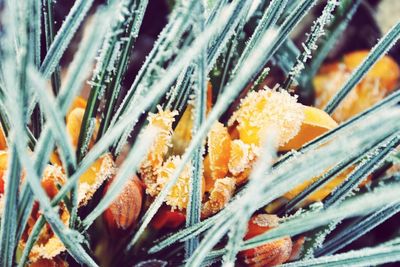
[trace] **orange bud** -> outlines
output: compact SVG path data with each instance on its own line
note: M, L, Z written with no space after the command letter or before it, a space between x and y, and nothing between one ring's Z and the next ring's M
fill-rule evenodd
M278 216L274 215L264 214L260 214L252 217L248 223L248 229L246 234L245 237L246 240L254 237L258 235L262 234L267 231L278 226L279 224L279 220Z
M290 237L284 237L284 238L270 242L255 248L246 250L239 253L239 259L247 266L260 266L266 267L279 265L289 260L292 250L292 242ZM248 231L245 237L245 240L249 239L253 237L261 234L277 226L279 218L275 215L263 214L259 214L251 218L248 225Z
M290 261L296 260L300 258L302 250L303 250L303 246L305 242L305 236L300 236L293 242L292 249L290 257Z
M133 179L129 179L120 194L107 209L103 214L103 218L106 225L109 231L113 233L122 233L127 230L131 229L136 223L140 213L142 204L143 194L143 187L140 181L136 175ZM104 190L104 196L109 188L113 180L114 179L110 179L107 184Z
M267 267L280 265L285 262L289 260L291 254L292 246L292 242L289 236L281 239L274 241L252 249L247 250L242 253L243 261L247 266L258 267Z

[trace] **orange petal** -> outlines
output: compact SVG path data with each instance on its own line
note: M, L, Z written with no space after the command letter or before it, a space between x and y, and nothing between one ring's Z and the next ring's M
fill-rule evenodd
M209 155L208 155L204 158L203 163L203 174L205 182L205 192L210 192L212 189L214 185L215 181L211 176L210 161Z
M43 188L46 192L49 197L52 198L58 193L58 186L62 186L65 182L65 176L63 172L62 171L61 167L52 165L47 165L44 172L43 178L41 182L41 184Z
M63 243L59 239L52 231L49 225L47 223L41 232L38 240L31 250L29 257L30 261L35 262L39 260L44 259L52 260L61 253L65 251L66 249ZM70 217L70 215L67 209L62 202L59 206L59 210L60 218L64 225L68 226ZM25 245L25 241L27 237L22 238L19 245L23 248ZM31 229L26 229L26 233L30 234Z
M177 209L182 210L186 208L189 200L189 185L190 179L192 172L192 167L189 163L185 165L184 169L181 173L176 183L171 189L165 199L166 204L172 207L173 210ZM158 170L157 183L159 190L161 190L165 187L172 177L175 170L180 163L181 159L179 156L171 156L163 163L162 167ZM204 178L202 181L202 195L204 192Z
M6 170L8 165L8 153L5 151L0 151L0 170Z
M54 165L62 166L62 163L57 152L55 151L56 152L52 152L50 156L50 162Z
M8 160L8 153L5 151L0 151L0 195L5 193L4 192L5 186L4 175L7 168ZM0 211L0 216L2 212ZM0 210L3 208L2 206Z
M241 140L233 140L231 143L231 147L229 155L229 161L228 165L229 171L234 177L236 180L236 184L239 185L245 182L248 178L251 171L251 168L256 159L258 155L258 147L254 145L249 145L245 143Z
M339 122L344 121L353 116L368 108L382 99L392 90L394 89L399 79L400 73L400 69L396 62L389 56L385 56L377 62L361 81L345 98L332 115L335 120ZM353 52L345 55L343 59L343 63L336 63L324 65L320 70L318 74L314 77L313 82L316 94L316 100L315 105L320 108L325 107L328 102L342 86L349 77L354 69L357 68L368 54L367 50ZM336 64L336 67L329 67Z
M334 128L338 125L327 113L319 109L312 107L304 106L304 114L305 116L303 121L299 133L295 137L288 141L285 145L280 147L280 151L287 151L292 149L296 150L300 148L306 143L312 140L326 132Z
M80 131L85 111L85 109L83 108L78 107L74 109L68 114L68 115L66 119L66 127L69 135L71 139L71 142L74 148L76 148L78 144ZM88 148L92 147L96 139L97 134L99 126L99 123L97 119L96 120L95 125L93 131L94 131Z
M334 71L338 71L340 68L340 63L336 62L332 63L328 63L323 65L319 70L319 74L326 74Z
M211 82L208 82L207 85L207 113L211 111L212 105L213 90Z
M159 106L157 106L158 112L154 114L150 113L148 117L149 125L153 127L157 127L160 131L155 140L152 146L149 151L146 162L143 164L149 164L155 168L159 167L162 163L164 157L167 153L169 149L172 145L172 125L175 120L175 116L178 115L178 111L171 111L167 110L165 111Z
M251 149L249 145L240 140L233 140L231 143L231 147L229 153L229 163L228 165L230 173L231 173L236 176L243 172L246 169L251 167L250 163L252 160L250 157L251 153Z
M322 201L325 197L329 195L332 190L342 183L342 182L346 177L346 175L340 175L333 179L321 188L316 191L307 197L307 202L313 202ZM293 198L303 191L319 178L316 178L309 180L300 185L299 185L290 191L285 194L284 197L288 199L292 199Z

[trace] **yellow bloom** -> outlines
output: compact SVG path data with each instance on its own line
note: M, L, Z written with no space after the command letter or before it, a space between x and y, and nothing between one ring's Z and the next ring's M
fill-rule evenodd
M85 206L92 197L99 187L108 179L115 174L116 170L114 162L112 158L111 154L105 154L96 160L80 178L79 181L78 192L78 196L79 206Z
M228 123L231 127L236 121L240 139L245 143L260 146L267 133L267 129L274 126L278 132L278 142L279 146L283 146L300 131L301 124L304 118L303 105L297 103L297 99L285 91L278 91L267 89L256 92L251 92L242 100L238 110L233 114Z
M337 121L342 122L368 108L383 99L389 92L393 90L400 76L400 69L396 62L389 56L385 56L378 61L366 75L362 81L345 97L343 101L338 107L333 114L333 118ZM337 62L324 65L314 79L313 82L316 94L316 105L319 109L325 107L329 100L333 97L346 81L354 70L368 54L368 51L357 51L345 55L342 62Z
M150 113L148 118L149 122L149 126L158 128L159 132L155 139L155 140L141 166L140 170L140 174L142 179L146 186L146 193L152 196L158 195L157 182L157 172L163 163L164 158L172 144L172 124L176 118L173 118L177 115L177 111L163 111L159 105L158 107L158 113L154 114Z
M228 172L229 152L230 151L231 141L227 128L223 126L223 124L216 122L213 126L208 135L208 155L210 163L210 175L214 180L217 179L222 178L226 176Z
M187 206L189 199L189 184L190 178L192 174L192 168L190 164L186 164L178 179L178 180L169 192L165 200L166 204L170 206L174 209L182 210L187 208ZM180 163L181 159L179 156L172 156L165 161L162 166L158 171L157 180L157 187L160 192L163 189L171 179L173 174L177 167Z
M218 212L225 207L231 198L233 194L236 187L235 178L226 177L226 178L217 179L215 182L213 187L210 192L208 199L204 204L202 208L201 214L202 218L206 218Z

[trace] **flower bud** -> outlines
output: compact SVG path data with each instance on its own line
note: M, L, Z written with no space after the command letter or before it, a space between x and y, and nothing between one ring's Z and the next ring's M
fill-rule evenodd
M141 210L143 197L143 187L139 179L136 176L128 180L120 194L107 209L103 214L103 218L106 225L109 231L113 233L122 233L132 228L135 224L139 216ZM113 180L114 179L110 179L105 187L104 192L104 196L109 188Z
M292 242L290 237L284 237L284 238L276 240L254 248L243 251L239 254L240 260L247 266L261 266L266 267L279 265L289 260L291 255L292 249ZM276 215L260 214L251 218L248 225L248 231L245 237L245 241L246 240L261 234L277 226L279 218Z

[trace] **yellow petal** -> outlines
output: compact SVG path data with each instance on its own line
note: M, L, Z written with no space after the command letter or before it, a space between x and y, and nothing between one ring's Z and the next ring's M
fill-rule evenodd
M80 108L84 109L86 108L87 102L83 97L77 96L74 100L70 107L68 112L67 113L67 117L68 115L68 114L72 112L75 108Z
M355 167L349 167L349 168L330 181L321 188L316 191L307 197L307 202L312 202L321 201L331 193L333 189L334 189L338 186L345 180L347 176L354 168ZM307 181L304 183L296 187L292 190L288 192L284 195L285 198L290 199L294 198L297 195L304 190L309 186L320 178L321 177L317 177Z
M216 179L222 178L226 176L228 172L228 164L230 156L229 153L230 153L231 141L230 136L226 127L224 127L222 123L216 122L213 126L208 135L208 146L209 166L211 173L211 178Z
M87 171L80 177L79 182L79 190L78 194L79 206L83 206L87 204L87 203L92 197L99 187L108 179L115 174L115 167L114 162L110 154L105 154L93 163L91 167L89 167Z
M331 118L327 113L322 110L313 107L305 106L304 109L304 114L305 116L301 126L300 130L295 137L288 141L284 146L280 147L280 151L287 151L292 149L296 150L300 148L306 143L312 140L326 132L338 126L337 125L336 121Z

